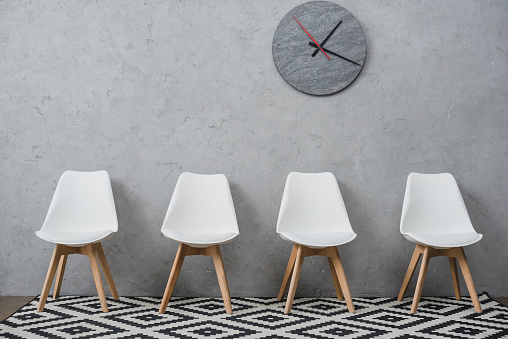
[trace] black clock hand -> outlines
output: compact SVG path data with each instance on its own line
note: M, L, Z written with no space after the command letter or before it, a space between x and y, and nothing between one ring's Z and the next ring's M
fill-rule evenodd
M335 53L331 51L326 49L327 48L322 47L323 50L328 53L350 62L359 66L363 66L347 58ZM309 42L309 45L315 48L319 48L318 47L315 43L311 42Z
M340 25L341 25L342 21L342 19L329 34L323 41L320 45L322 47L333 34ZM320 49L317 48L314 52L313 51L312 57L315 57L319 51Z

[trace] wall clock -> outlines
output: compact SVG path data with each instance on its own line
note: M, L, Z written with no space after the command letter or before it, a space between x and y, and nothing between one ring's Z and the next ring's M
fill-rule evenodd
M335 93L348 86L359 74L363 66L366 55L366 41L364 33L359 23L351 13L339 5L326 1L310 1L302 4L289 11L280 22L275 32L272 45L272 51L275 64L282 77L293 87L303 92L314 95L325 95Z

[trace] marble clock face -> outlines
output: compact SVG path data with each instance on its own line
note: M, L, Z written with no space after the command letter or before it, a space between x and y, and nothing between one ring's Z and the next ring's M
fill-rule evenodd
M276 67L283 78L293 87L303 92L314 95L325 95L337 92L349 85L359 74L363 66L366 55L366 41L364 33L359 23L353 15L341 6L327 1L310 1L302 4L289 11L280 22L275 32L272 45L273 56Z

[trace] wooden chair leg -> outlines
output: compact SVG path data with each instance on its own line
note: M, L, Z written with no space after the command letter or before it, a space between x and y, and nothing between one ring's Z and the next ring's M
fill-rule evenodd
M354 313L355 311L353 303L350 292L348 286L344 270L338 251L335 246L333 249L331 260L332 259L333 263L343 294L349 312Z
M165 313L168 303L170 299L180 272L185 256L186 251L188 247L186 244L180 243L173 265L167 284L161 304L159 309L159 313L161 314Z
M461 296L460 285L459 280L457 267L456 260L454 257L449 257L449 261L451 270L452 277L454 289L456 300L461 300Z
M211 252L216 272L223 300L226 310L227 314L232 314L233 312L231 304L231 299L230 294L223 263L219 245L211 246Z
M95 283L99 298L101 306L103 312L108 312L108 308L105 294L101 277L100 273L99 266L97 259L97 253L93 244L90 244L85 247L88 255Z
M59 263L59 257L60 259L62 245L56 244L53 253L52 258L50 263L41 294L39 302L37 309L37 313L43 311L50 289Z
M332 277L334 284L338 300L344 300L344 298L341 289L338 279L337 275L333 262L333 261L329 256L328 260L331 272Z
M411 260L400 290L397 300L400 301L404 298L405 293L414 273L416 267L418 263L421 253L421 245L416 245L415 249L412 256Z
M304 258L304 246L300 245L295 245L297 248L297 254L295 260L292 276L287 298L286 305L284 313L288 314L290 313L295 294L298 281L301 271Z
M471 274L465 255L463 248L457 248L457 258L468 289L469 293L474 305L474 307L477 313L482 313L481 305L480 304L476 291Z
M53 296L53 299L58 299L62 283L68 255L66 254L62 254L64 255L60 255L60 258L58 268Z
M97 253L98 259L103 272L104 272L105 277L107 284L114 299L118 300L119 296L109 267L108 263L106 259L104 251L101 243L95 243L94 246Z
M427 245L424 250L423 255L421 266L419 274L416 288L411 309L411 313L416 313L419 301L423 288L423 286L427 271L430 260L430 258L429 253L430 249Z
M288 264L285 273L279 293L277 299L279 301L281 301L284 295L288 288L288 285L289 279L293 270L294 265L296 258L297 250L296 245L294 245L292 250Z

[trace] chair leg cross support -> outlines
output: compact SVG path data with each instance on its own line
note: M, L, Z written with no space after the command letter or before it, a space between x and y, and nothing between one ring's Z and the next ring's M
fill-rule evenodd
M482 313L481 306L475 288L469 267L462 247L446 249L436 249L429 246L424 246L417 243L397 299L401 301L403 298L421 255L423 255L420 271L415 292L411 309L411 313L416 313L429 263L431 258L438 256L445 256L449 257L450 265L456 300L461 300L461 295L456 260L458 261L471 298L476 312Z
M319 249L314 249L301 245L294 244L292 251L279 293L277 298L280 302L287 289L290 276L291 280L284 313L286 314L290 313L295 294L298 281L304 258L308 256L320 255L328 258L336 293L339 300L346 300L346 304L349 312L354 313L355 311L341 260L336 246Z
M212 257L225 307L227 313L232 314L231 298L225 272L219 245L215 245L204 248L195 248L182 243L180 243L173 265L159 310L160 315L161 314L165 313L167 306L172 294L182 266L185 256L196 255L203 255Z
M104 253L101 243L95 243L80 247L72 247L60 244L56 244L42 291L37 309L37 313L43 311L49 293L56 273L58 269L53 296L54 299L58 299L60 291L68 254L83 254L89 257L93 275L100 301L101 307L103 312L108 312L107 304L100 273L99 266L99 262L104 274L108 285L114 299L119 299L115 284Z

